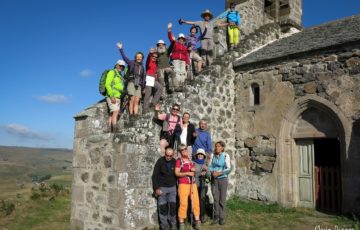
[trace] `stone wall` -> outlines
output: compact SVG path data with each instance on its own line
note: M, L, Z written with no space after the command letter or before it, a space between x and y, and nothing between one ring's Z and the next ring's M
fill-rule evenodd
M357 43L324 50L307 52L289 60L285 58L272 62L268 61L253 64L248 68L237 67L236 72L236 149L236 193L244 197L268 201L280 201L278 187L279 169L276 165L278 161L278 151L280 129L282 126L282 122L290 108L298 99L309 97L321 98L340 112L338 116L345 115L345 121L345 133L351 133L346 138L345 149L342 158L343 205L345 211L355 210L360 204L360 182L359 178L360 172L357 167L360 163L360 157L358 145L360 138L354 131L359 120L360 112L360 94L358 89L360 85L360 47ZM253 106L251 102L251 86L254 82L260 86L260 104ZM330 129L329 133L334 133Z
M120 132L113 134L105 133L108 113L106 103L101 102L76 115L76 124L74 149L71 223L73 228L88 229L139 229L157 224L157 216L155 199L152 195L151 173L156 160L160 157L159 140L160 127L152 122L153 114L149 113L141 116L135 120L129 121L128 115L123 115L119 123ZM234 73L231 66L214 65L204 71L195 81L189 82L184 92L171 94L163 103L163 109L168 110L173 103L180 103L182 112L190 112L192 121L197 125L200 119L206 119L214 141L224 140L227 145L226 151L233 158L235 151L234 125L235 107L235 94ZM229 196L234 192L234 180L230 177Z

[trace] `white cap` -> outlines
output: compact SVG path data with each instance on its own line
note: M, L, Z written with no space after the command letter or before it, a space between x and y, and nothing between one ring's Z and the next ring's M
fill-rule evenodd
M185 39L185 35L183 33L179 33L178 38L178 39L182 38Z
M196 155L201 154L205 156L206 156L205 151L204 149L200 148L199 148L196 153Z
M125 66L126 65L124 61L122 60L118 60L116 64L117 64L121 66Z
M164 44L165 46L165 42L162 40L158 40L157 45L160 44Z

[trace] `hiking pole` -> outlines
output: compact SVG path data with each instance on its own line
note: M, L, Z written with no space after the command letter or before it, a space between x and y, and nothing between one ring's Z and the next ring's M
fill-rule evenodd
M193 178L195 177L191 176L190 179L190 184L191 182L190 187L190 211L191 209L190 218L190 223L191 227L190 229L192 230L193 225L192 220L193 222L193 187L192 189L193 183Z

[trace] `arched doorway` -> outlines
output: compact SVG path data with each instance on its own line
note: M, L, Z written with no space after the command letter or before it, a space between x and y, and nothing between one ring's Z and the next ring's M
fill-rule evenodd
M341 183L342 167L346 154L347 129L345 128L347 123L345 118L335 105L328 101L317 96L306 96L295 101L288 111L282 122L277 145L278 161L276 167L279 175L278 192L278 199L280 203L286 206L300 206L314 208L328 212L341 212L342 188Z

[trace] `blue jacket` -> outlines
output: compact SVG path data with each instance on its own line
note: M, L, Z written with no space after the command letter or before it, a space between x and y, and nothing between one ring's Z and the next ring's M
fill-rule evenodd
M228 154L224 152L223 152L216 156L213 154L212 153L210 161L209 170L210 173L215 172L222 172L223 174L217 177L217 179L226 178L230 172L231 170L230 158Z
M237 25L240 25L241 20L240 15L238 12L239 11L234 11L230 10L225 12L218 18L222 19L226 17L228 22L233 22Z
M204 149L206 153L212 153L212 142L211 137L209 132L205 130L202 130L198 128L199 129L196 129L197 136L193 145L193 153L197 153L195 152L200 148Z

